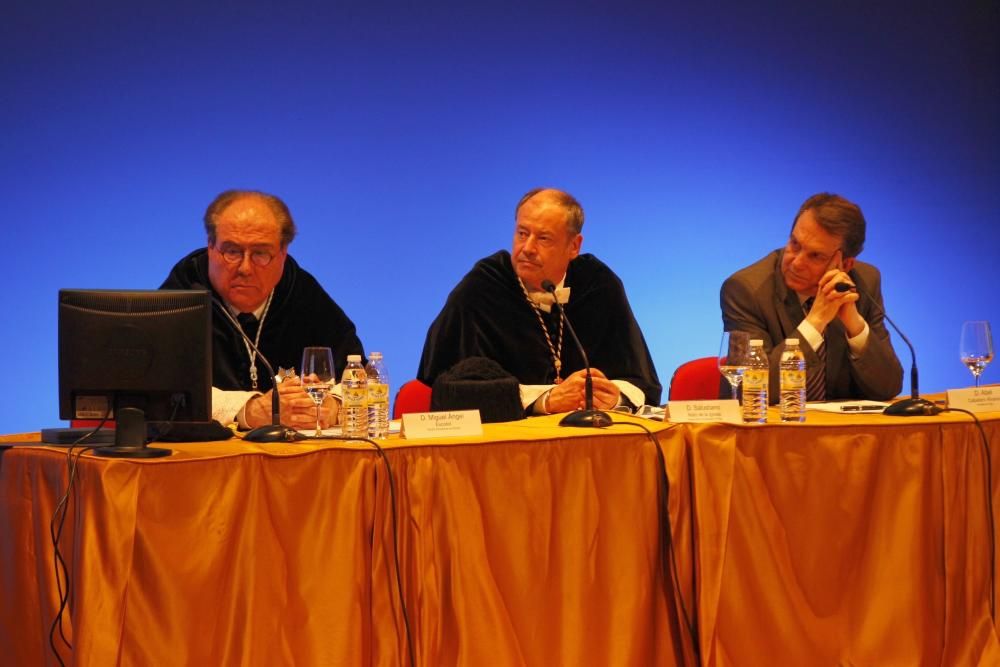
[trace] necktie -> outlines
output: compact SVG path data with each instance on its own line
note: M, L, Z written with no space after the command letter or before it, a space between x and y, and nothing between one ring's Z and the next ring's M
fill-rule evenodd
M813 373L807 375L807 401L820 401L825 400L826 394L825 382L826 358L826 347L824 341L815 352L819 359L819 363L816 369ZM814 298L810 297L803 304L804 312L808 313L814 302Z
M249 338L253 339L257 331L258 325L258 319L251 313L240 313L237 317L238 322L245 333Z

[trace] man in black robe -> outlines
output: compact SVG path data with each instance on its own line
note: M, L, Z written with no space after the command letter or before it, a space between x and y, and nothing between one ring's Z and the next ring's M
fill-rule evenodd
M299 367L304 346L328 346L333 350L337 377L343 372L348 354L363 354L354 324L308 272L304 271L287 252L297 230L286 205L276 196L254 191L229 190L219 195L208 207L204 220L208 247L196 250L176 264L160 289L211 288L277 372L279 367L290 369ZM237 422L244 428L270 424L273 379L227 318L217 311L213 318L213 418L223 423ZM282 424L302 429L316 424L316 406L295 378L278 383ZM330 398L322 405L322 426L335 425L340 403Z
M570 411L584 406L584 362L542 283L547 280L557 285L557 294L589 357L592 367L594 404L597 409L660 403L661 387L646 344L632 312L619 277L593 255L581 254L583 210L571 195L557 190L539 189L527 193L516 207L513 252L501 251L479 261L453 290L428 332L417 377L430 386L438 376L462 359L475 356L491 358L520 381L522 403L530 413L541 414Z

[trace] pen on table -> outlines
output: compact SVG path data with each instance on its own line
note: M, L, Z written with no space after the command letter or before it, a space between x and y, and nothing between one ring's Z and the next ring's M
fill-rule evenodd
M884 406L878 405L844 405L840 406L840 410L845 412L862 411L882 411L885 409Z

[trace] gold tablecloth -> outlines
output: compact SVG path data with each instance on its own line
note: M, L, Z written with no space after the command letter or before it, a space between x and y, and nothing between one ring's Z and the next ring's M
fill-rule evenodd
M989 609L990 545L982 440L970 417L953 413L936 417L892 418L881 415L845 416L809 412L808 423L737 427L710 424L688 426L695 500L701 641L705 665L1000 665L1000 647ZM1000 442L1000 414L991 413L983 424L990 443ZM1000 466L994 457L991 476L997 481ZM997 508L996 482L991 503Z
M676 579L662 563L666 538L657 500L661 466L653 446L637 428L559 429L553 417L487 426L481 439L389 440L384 446L395 479L396 539L418 665L694 665L689 618L704 665L984 665L1000 663L1000 646L989 612L989 543L980 434L963 414L911 419L810 413L807 424L729 425L648 425L656 431L666 463ZM384 464L364 443L255 444L235 441L176 445L170 458L143 461L84 458L60 549L70 567L73 597L63 625L74 648L60 647L68 665L406 665L405 628L396 593L390 494ZM66 484L65 453L56 448L0 449L0 653L10 665L57 664L47 643L58 600L48 523ZM983 419L989 441L998 441L1000 413Z

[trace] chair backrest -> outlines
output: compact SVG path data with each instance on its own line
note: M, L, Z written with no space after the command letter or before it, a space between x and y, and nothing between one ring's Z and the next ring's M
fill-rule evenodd
M418 412L429 412L431 403L431 387L415 379L407 382L401 386L395 397L393 409L393 419L398 419L404 414Z
M670 400L714 400L720 398L720 383L722 379L717 366L717 358L713 356L700 358L686 362L676 369L671 380L668 395Z

